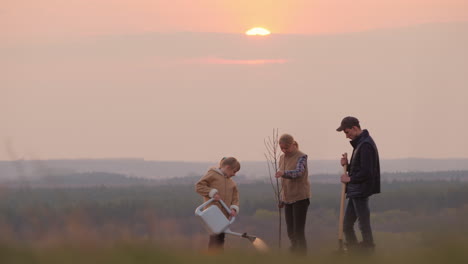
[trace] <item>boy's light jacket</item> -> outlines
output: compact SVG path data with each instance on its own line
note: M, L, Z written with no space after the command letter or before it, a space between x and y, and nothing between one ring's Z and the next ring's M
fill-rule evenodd
M218 168L210 168L206 174L197 182L195 186L196 192L203 196L204 202L213 197L216 193L220 195L221 199L225 202L228 207L235 210L239 213L239 195L236 183L232 179L225 176L223 174ZM216 204L227 217L230 212L228 214L218 201L211 204Z

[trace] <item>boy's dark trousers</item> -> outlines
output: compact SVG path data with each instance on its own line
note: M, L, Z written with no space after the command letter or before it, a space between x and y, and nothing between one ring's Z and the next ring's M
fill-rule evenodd
M308 208L310 203L309 199L305 199L289 204L285 204L285 217L287 226L287 230L288 236L291 242L291 251L297 253L301 254L305 254L307 250L307 245L305 237L305 225L307 213Z
M211 249L217 249L221 250L224 248L225 234L226 233L222 233L220 234L214 235L210 235L209 240L208 248Z
M358 246L356 235L354 229L354 224L358 219L358 224L362 235L363 241L360 245L361 247L370 248L374 248L374 244L370 221L369 197L365 197L363 198L349 198L344 218L343 229L348 247L351 248Z

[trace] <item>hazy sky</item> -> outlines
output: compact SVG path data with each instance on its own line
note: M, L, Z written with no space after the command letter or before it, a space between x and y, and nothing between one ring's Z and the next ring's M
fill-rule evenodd
M468 157L468 141L465 134L468 129L467 91L468 75L468 1L442 0L363 0L351 1L329 0L264 1L180 0L77 0L6 1L0 7L0 103L1 139L0 160L21 158L34 159L138 157L155 160L212 161L231 154L242 160L263 160L263 140L276 128L295 136L303 150L313 159L332 159L351 149L343 135L334 131L344 115L356 115L375 138L383 158L425 157L430 158ZM254 26L263 26L274 33L267 37L247 37L241 33Z
M149 32L168 32L181 31L235 33L241 33L254 26L263 26L276 33L299 34L324 33L335 33L382 28L390 28L424 23L464 21L468 19L468 0L356 0L352 1L334 0L210 0L42 0L3 0L0 9L2 36L28 39L35 38L39 39L106 34L117 34Z

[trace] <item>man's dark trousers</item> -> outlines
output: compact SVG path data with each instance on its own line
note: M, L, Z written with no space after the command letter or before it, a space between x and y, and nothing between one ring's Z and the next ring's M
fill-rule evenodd
M371 248L375 247L372 232L370 222L369 197L357 198L349 198L344 218L343 230L346 238L346 241L349 247L357 246L357 240L356 235L354 229L354 224L358 219L358 224L362 234L363 239L362 246Z

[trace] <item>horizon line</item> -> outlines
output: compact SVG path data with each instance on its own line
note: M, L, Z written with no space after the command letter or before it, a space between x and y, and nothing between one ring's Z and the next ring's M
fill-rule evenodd
M177 163L175 162L184 163L212 163L216 161L208 161L186 160L163 160L149 159L138 157L117 157L113 158L111 157L109 158L61 158L39 159L22 159L8 160L0 159L0 162L10 162L25 161L29 162L38 161L101 161L105 160L109 161L128 160L132 160L150 162L158 162ZM468 160L468 157L457 157L439 158L417 157L405 157L403 158L380 158L381 162L383 160L389 161L398 160ZM308 159L308 161L335 161L340 159ZM253 162L266 162L266 160L240 160L240 162L252 163Z

